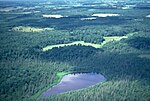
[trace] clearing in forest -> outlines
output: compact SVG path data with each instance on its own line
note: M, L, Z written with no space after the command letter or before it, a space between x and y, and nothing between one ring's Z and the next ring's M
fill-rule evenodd
M105 41L104 41L100 44L95 44L82 41L76 41L71 43L65 44L64 44L50 45L45 47L41 50L46 51L47 51L51 49L56 48L67 46L76 45L90 46L91 46L95 48L101 48L106 44L112 41L119 41L124 38L129 38L126 36L113 36L109 37L104 37Z
M20 26L12 28L13 31L22 32L42 32L48 30L54 30L54 28L38 28L32 27L26 26L28 27L24 26Z

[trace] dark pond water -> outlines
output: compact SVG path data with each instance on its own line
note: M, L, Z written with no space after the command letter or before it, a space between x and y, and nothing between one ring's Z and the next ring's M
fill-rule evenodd
M101 82L104 82L106 79L103 75L95 73L77 73L73 74L69 74L64 76L59 84L56 85L46 91L42 94L42 97L51 96L53 95L62 93L76 90L89 87L90 86L94 85Z

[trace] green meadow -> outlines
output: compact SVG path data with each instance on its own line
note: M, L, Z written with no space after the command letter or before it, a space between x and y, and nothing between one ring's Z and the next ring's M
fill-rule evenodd
M118 2L106 0L105 1L99 0L78 0L66 2L63 0L60 2L56 0L44 1L17 1L11 0L13 1L0 1L0 83L0 101L150 101L150 23L150 19L148 16L150 13L149 4L148 0L143 0L137 1L137 0ZM106 81L83 89L63 93L47 97L41 98L41 94L60 82L64 76L71 73L101 73L106 79ZM99 14L93 18L95 19L87 20L82 20L91 18L95 14ZM53 15L60 15L63 17L56 17ZM42 16L46 14L46 18Z

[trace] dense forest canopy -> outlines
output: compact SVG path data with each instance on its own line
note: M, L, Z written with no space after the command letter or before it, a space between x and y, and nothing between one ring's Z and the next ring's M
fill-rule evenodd
M117 0L51 0L45 1L41 0L35 1L31 0L27 2L19 0L9 0L10 2L4 0L0 0L0 83L0 101L60 101L115 101L150 101L150 21L150 11L149 0L125 0L114 2ZM64 73L87 72L92 72L101 73L107 80L104 82L88 88L76 91L60 94L45 98L40 98L40 96L43 92L60 82L63 75L59 76L56 74L66 72ZM79 44L71 44L77 42ZM43 49L47 48L47 50Z

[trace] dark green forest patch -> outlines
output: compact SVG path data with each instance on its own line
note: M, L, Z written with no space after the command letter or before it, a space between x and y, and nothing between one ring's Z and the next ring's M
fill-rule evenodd
M129 46L139 49L146 50L150 50L150 38L140 37L136 37L132 38L126 41L127 42Z
M41 56L45 59L55 60L56 62L56 60L61 61L72 61L78 58L86 58L91 56L99 50L103 51L101 50L103 49L97 49L90 46L72 45L74 46L59 47L61 48L54 48L50 50L43 52Z

